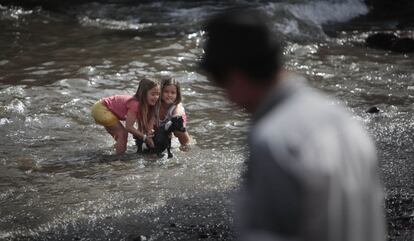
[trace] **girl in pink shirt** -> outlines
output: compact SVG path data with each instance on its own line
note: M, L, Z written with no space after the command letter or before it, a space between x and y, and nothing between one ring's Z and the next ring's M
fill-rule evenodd
M104 126L108 133L112 135L116 142L115 147L117 154L123 154L126 150L128 137L128 133L130 133L137 137L142 139L145 143L151 147L154 147L152 136L153 128L155 124L155 106L160 95L160 88L158 83L152 80L146 79L142 79L139 84L138 90L134 96L126 95L117 95L104 98L95 103L92 108L92 115L96 123ZM133 127L136 121L138 124L138 128ZM125 126L120 122L125 120Z

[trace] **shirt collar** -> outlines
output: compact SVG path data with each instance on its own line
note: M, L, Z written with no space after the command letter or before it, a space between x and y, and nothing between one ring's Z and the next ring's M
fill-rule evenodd
M306 86L306 80L301 76L294 74L288 74L276 84L273 88L264 99L259 106L255 113L253 114L252 119L253 123L256 122L266 115L270 111L278 106L283 102L290 97L302 87Z

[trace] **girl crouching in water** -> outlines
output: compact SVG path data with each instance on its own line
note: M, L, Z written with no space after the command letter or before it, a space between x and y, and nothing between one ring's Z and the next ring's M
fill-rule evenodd
M108 133L114 138L116 142L115 146L116 154L123 154L126 150L128 138L128 133L130 133L144 141L149 147L154 147L152 136L153 128L155 124L155 106L158 101L160 93L160 88L157 82L145 78L140 81L138 89L134 96L126 95L117 95L104 98L95 103L92 108L92 115L96 123L104 126ZM138 128L133 127L136 121L138 124ZM125 126L120 122L125 120Z
M182 100L181 91L179 82L172 78L168 78L161 81L161 95L160 102L158 106L157 114L158 126L162 125L169 121L172 117L177 116L183 116L184 126L186 126L187 118L184 107L181 102ZM177 132L179 131L173 133L178 139L181 145L184 146L188 145L190 141L190 137L187 131L183 132Z

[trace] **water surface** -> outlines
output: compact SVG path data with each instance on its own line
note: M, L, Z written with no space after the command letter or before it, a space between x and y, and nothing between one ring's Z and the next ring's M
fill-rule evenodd
M246 152L245 137L249 124L249 115L226 100L224 92L211 84L197 72L196 60L200 57L203 34L199 26L205 18L233 5L214 2L178 2L159 2L135 5L95 4L80 5L63 13L53 13L39 9L25 10L20 8L0 6L0 26L3 33L0 37L0 141L0 239L11 240L131 240L139 238L153 240L194 240L208 238L212 240L233 240L232 197L238 185ZM412 235L412 221L399 218L413 213L414 133L414 68L413 55L395 54L366 48L363 43L372 30L342 31L335 37L326 36L321 25L331 21L343 21L368 11L360 1L343 1L322 1L316 4L280 2L247 3L263 9L273 16L275 30L281 33L286 41L287 68L307 77L311 85L344 103L358 121L362 122L377 144L382 178L387 196L387 216L393 218L396 228L392 229L390 240L408 240ZM121 157L111 155L112 140L102 127L95 124L90 115L90 106L101 97L117 94L134 94L141 78L158 78L170 75L181 82L185 105L189 119L189 131L196 141L187 153L174 148L175 158L161 159L136 155L133 140L129 141L127 154ZM379 106L381 113L374 115L364 113L371 106ZM320 15L321 7L331 14Z

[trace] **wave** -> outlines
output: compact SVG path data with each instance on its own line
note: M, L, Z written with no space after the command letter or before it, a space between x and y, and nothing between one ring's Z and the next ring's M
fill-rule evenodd
M282 33L285 38L295 40L304 40L327 39L323 29L323 24L328 24L345 22L357 16L367 14L369 10L363 0L321 0L313 1L299 0L293 1L289 0L275 1L255 1L239 0L226 2L222 1L182 1L159 1L142 3L118 2L104 3L94 2L75 5L65 10L67 14L76 18L81 25L89 27L112 30L127 30L157 32L168 32L168 28L173 29L172 33L176 33L192 31L198 31L203 21L211 15L233 7L242 6L265 10L271 17L276 31ZM32 13L28 11L24 12L20 9L2 7L1 12L9 16L14 17Z
M341 2L317 1L306 4L297 4L295 5L289 4L286 6L292 13L296 17L320 25L328 23L342 22L346 22L355 17L362 15L367 14L369 10L365 3L361 0L346 0Z
M13 7L7 7L0 4L0 20L5 19L10 19L8 20L14 19L12 20L17 20L22 16L31 15L33 12L33 10L26 10L20 7L16 7L12 6Z
M340 23L348 21L358 16L366 14L370 11L362 0L327 1L301 2L292 3L286 2L270 2L261 8L274 18L273 20L276 30L282 33L287 39L302 40L326 39L326 36L323 30L323 25L327 24Z
M84 5L83 9L75 10L83 15L80 19L82 24L97 26L106 29L126 29L142 30L147 27L170 25L177 29L197 29L203 21L211 15L238 5L247 6L252 8L264 10L271 16L274 24L275 30L283 34L286 39L302 41L320 39L318 40L327 39L323 29L323 25L328 24L345 22L355 17L362 15L367 14L369 10L363 0L330 0L308 1L303 0L294 2L286 0L284 1L258 1L254 2L242 0L230 3L206 1L202 3L196 3L192 1L173 1L155 2L131 6L93 4Z
M151 23L136 23L128 21L121 21L117 20L105 19L97 18L93 19L86 16L84 16L79 18L79 21L82 25L108 29L125 30L138 30L153 26L155 24Z

